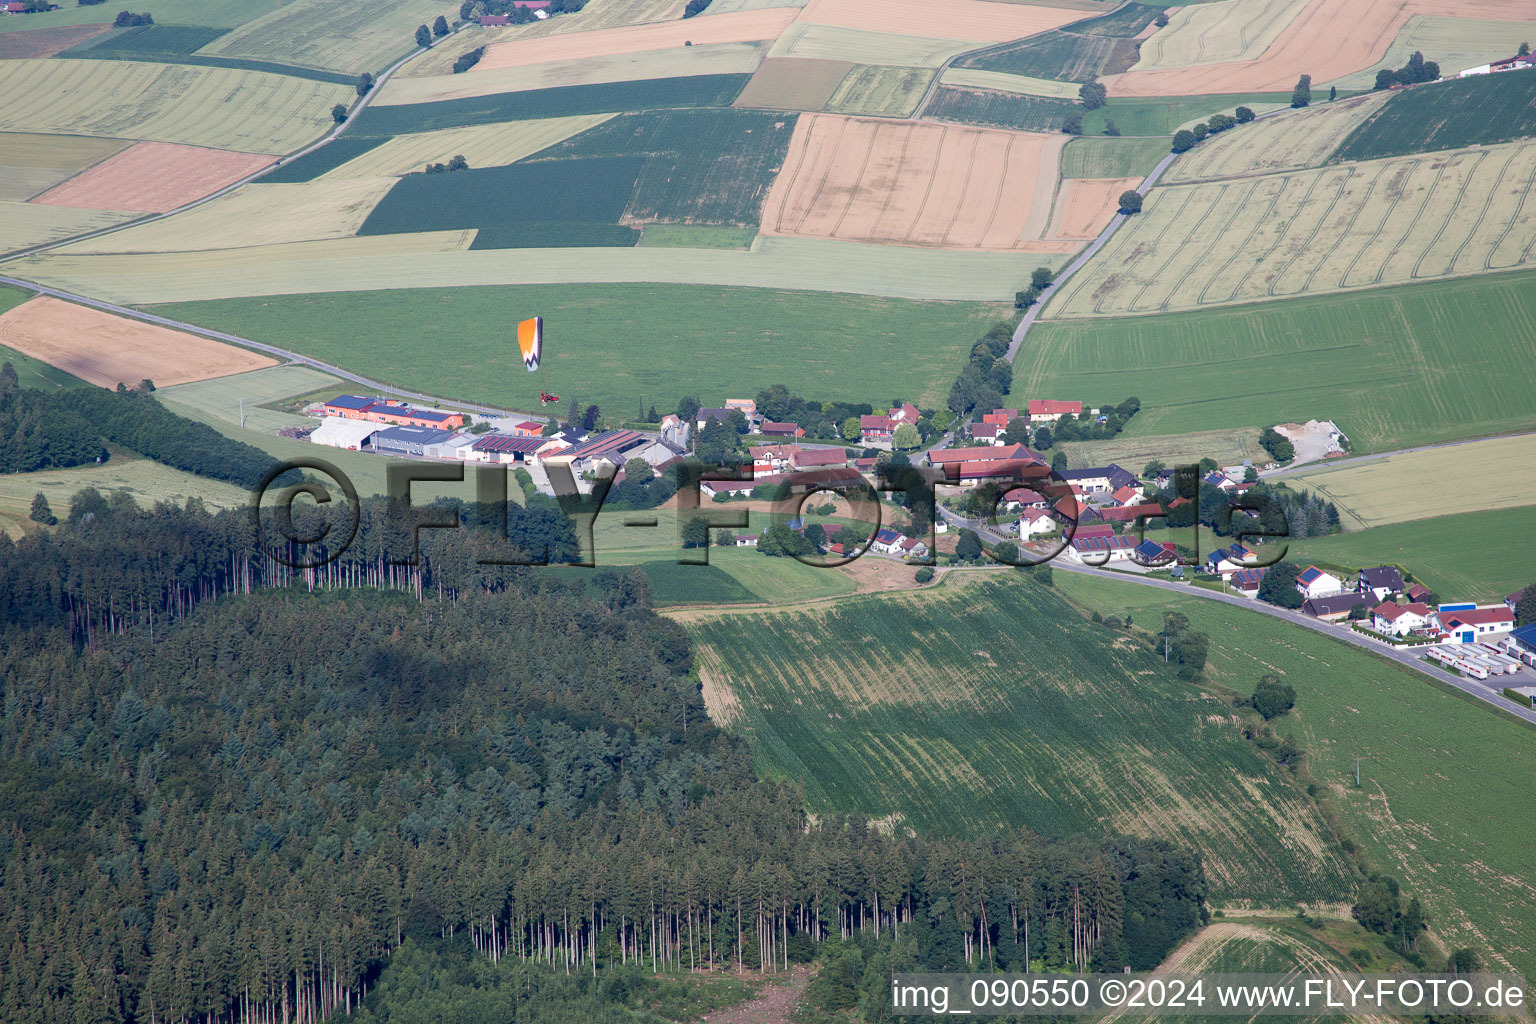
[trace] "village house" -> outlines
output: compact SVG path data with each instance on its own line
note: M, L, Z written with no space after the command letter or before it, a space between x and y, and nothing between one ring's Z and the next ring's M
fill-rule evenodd
M1003 472L1003 463L1032 463L1043 467L1046 463L1039 454L1023 445L1001 446L979 446L932 450L927 453L926 458L930 466L944 470L954 482L972 481Z
M1107 501L1116 506L1123 507L1140 503L1143 494L1142 487L1138 484L1124 486L1115 491Z
M1404 594L1410 602L1425 601L1432 593L1429 588L1421 584L1416 583L1408 586Z
M1232 591L1241 596L1249 598L1256 598L1263 579L1269 570L1265 567L1242 569L1231 574L1229 581Z
M1356 606L1363 603L1360 595L1352 593L1336 593L1330 596L1307 599L1301 608L1304 613L1325 621L1337 621L1345 619Z
M1395 637L1403 637L1413 633L1439 629L1439 624L1435 611L1425 604L1414 602L1401 604L1388 600L1375 607L1372 613L1372 627L1376 632Z
M786 437L795 438L804 437L805 431L795 422L780 422L764 421L759 429L759 433L763 436L772 437Z
M1149 567L1160 567L1171 563L1176 557L1176 552L1172 543L1161 543L1149 539L1143 541L1133 549L1133 560L1141 565Z
M1030 424L1053 423L1065 415L1076 416L1082 414L1082 403L1078 401L1037 400L1028 401L1028 415Z
M1342 581L1336 576L1314 566L1310 566L1297 576L1296 589L1306 598L1323 598L1341 594L1344 589Z
M711 420L728 420L731 410L723 407L702 407L696 412L695 425L698 430L702 431Z
M860 417L861 440L867 444L885 444L891 441L894 429L890 416L875 414L867 414Z
M1393 594L1402 592L1404 584L1400 571L1394 566L1380 566L1361 569L1355 588L1358 593L1372 595L1377 602L1384 601Z
M1240 571L1254 567L1250 564L1257 558L1256 551L1238 542L1227 547L1217 549L1208 555L1206 564L1208 572L1228 577Z
M1136 540L1132 537L1111 534L1106 536L1083 536L1084 531L1079 530L1073 538L1069 549L1078 560L1091 565L1097 565L1130 560L1137 545Z
M845 450L834 448L803 448L791 446L788 456L788 465L796 471L829 467L841 467L846 465L847 459Z
M925 557L929 549L925 542L909 537L904 537L900 543L900 553L903 558L912 559Z
M1126 487L1140 487L1136 475L1111 462L1108 466L1102 467L1060 471L1059 475L1063 480L1081 487L1090 495L1099 494L1107 495Z
M1514 627L1514 614L1503 604L1491 607L1477 607L1452 611L1441 610L1439 614L1440 628L1449 643L1472 643L1489 634L1510 632Z
M539 453L548 449L554 452L568 447L565 443L542 437L525 437L493 432L481 436L468 448L460 451L459 457L467 461L497 464L521 463L533 460Z
M746 418L749 428L757 425L759 418L755 400L749 399L727 399L724 407L729 410L739 409Z
M543 424L531 420L517 423L508 428L504 432L513 436L522 437L542 437Z
M988 445L995 445L1003 443L1001 436L1005 429L993 423L981 423L973 425L971 430L972 438L977 444Z
M910 424L915 425L921 414L919 409L909 401L900 406L889 410L889 417L895 425Z
M1104 520L1115 522L1123 522L1128 523L1141 518L1154 519L1161 517L1165 514L1163 508L1158 503L1141 503L1111 508L1100 508L1099 513Z
M747 450L753 461L754 476L783 472L789 467L791 454L796 450L793 445L772 445L752 446Z
M1021 412L1017 409L999 408L983 415L981 422L1005 429L1013 420L1019 418Z
M877 532L870 545L871 549L882 554L897 555L901 553L903 536L891 528L883 528Z
M1049 534L1059 531L1060 525L1054 518L1045 511L1039 508L1029 507L1024 510L1017 523L1018 533L1021 541L1029 541L1035 537Z
M660 425L660 433L663 439L686 450L688 446L691 432L690 425L675 414L668 414L662 417Z

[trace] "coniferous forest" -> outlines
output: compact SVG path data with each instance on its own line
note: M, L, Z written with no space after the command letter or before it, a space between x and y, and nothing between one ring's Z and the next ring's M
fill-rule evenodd
M261 550L249 513L114 504L0 547L0 1016L5 1022L311 1022L354 1014L365 1020L649 1020L625 1009L643 987L712 968L778 971L862 943L865 983L895 969L1150 968L1206 917L1198 855L1159 841L1109 836L918 836L880 831L858 817L808 817L796 788L756 778L746 746L707 720L685 632L653 611L640 572L561 572L477 564L486 553L507 548L494 519L505 513L512 547L572 555L570 525L549 505L461 508L465 529L423 531L414 566L398 508L366 503L356 544L323 569L292 569Z

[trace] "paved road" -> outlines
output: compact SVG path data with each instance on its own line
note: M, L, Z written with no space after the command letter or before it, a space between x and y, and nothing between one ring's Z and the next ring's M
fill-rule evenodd
M243 186L300 157L308 154L335 140L363 113L379 93L382 87L399 68L458 32L475 24L467 21L443 39L435 39L429 47L412 51L392 64L375 79L374 87L356 103L344 121L337 124L321 138L214 192L167 212L149 215L58 240L29 247L0 257L0 264L81 241L92 239L180 214L217 199Z
M446 403L456 407L491 416L511 416L511 411L428 394L400 389L293 351L231 334L214 330L0 274L0 283L28 289L118 315L245 347L326 372L377 393L390 394L425 403ZM517 412L538 421L546 421L548 417Z

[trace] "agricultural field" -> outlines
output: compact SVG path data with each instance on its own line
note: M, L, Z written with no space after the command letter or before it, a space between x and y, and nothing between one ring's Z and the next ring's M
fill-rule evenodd
M140 142L67 180L31 200L44 205L91 209L107 208L139 212L164 213L211 194L273 163L270 156L153 142Z
M733 104L737 107L754 107L794 111L823 109L856 65L846 61L785 58L770 58L764 60Z
M1048 316L1058 319L1180 311L1518 269L1530 261L1536 238L1536 141L1397 158L1247 178L1153 188L1143 211L1116 234L1100 256L1072 278L1048 309Z
M1062 154L1060 174L1064 179L1077 178L1130 177L1144 178L1168 152L1168 145L1162 138L1102 138L1078 137L1069 141Z
M1059 189L1049 232L1049 237L1085 241L1093 239L1103 231L1119 208L1119 196L1139 184L1140 178L1076 178L1064 180Z
M1131 612L1139 625L1156 624L1165 609L1180 611L1211 638L1207 672L1215 683L1246 694L1264 673L1277 672L1298 691L1296 712L1277 722L1277 733L1295 733L1313 775L1341 812L1351 838L1365 851L1375 869L1391 874L1425 903L1432 931L1447 949L1470 944L1487 951L1493 963L1529 973L1536 969L1536 952L1528 940L1536 924L1536 849L1523 838L1536 830L1536 808L1523 794L1536 765L1536 732L1418 673L1303 628L1216 601L1175 595L1105 576L1057 572L1057 589L1086 609L1119 616ZM1361 757L1362 788L1353 786L1356 755Z
M377 177L291 184L253 183L173 217L154 221L62 247L59 251L77 254L191 252L261 246L308 240L344 238L355 235L371 211L396 182L391 178Z
M79 173L83 169L108 158L124 149L129 144L125 141L74 136L56 136L36 134L0 133L0 201L24 201Z
M1412 445L1536 429L1528 382L1509 368L1536 364L1536 274L1526 272L1478 277L1188 314L1042 323L1030 334L1015 363L1014 394L1139 395L1144 406L1126 430L1133 437L1334 418L1359 453L1394 450Z
M1443 74L1453 76L1459 71L1510 56L1512 39L1536 39L1536 13L1529 12L1529 19L1521 22L1417 14L1410 17L1382 59L1372 66L1329 83L1341 89L1372 89L1378 69L1403 67L1414 52L1422 52L1426 60L1438 62Z
M585 225L615 225L624 213L645 160L640 157L605 157L571 161L552 161L483 168L440 174L415 174L399 179L358 229L359 236L498 227L552 222L566 224L575 232ZM511 197L540 195L539 203L516 202Z
M1080 83L1042 79L996 71L987 71L951 66L943 70L940 80L942 84L956 87L1030 95L1059 99L1076 100L1079 96Z
M84 56L95 59L138 59L153 60L172 58L166 62L174 62L174 57L191 55L227 33L229 29L179 25L157 24L130 28L79 46L68 56Z
M473 75L496 70L562 61L583 61L635 53L659 51L681 52L686 46L766 41L776 39L797 16L795 8L773 8L764 10L718 15L712 14L692 19L562 35L550 38L526 39L515 37L490 44L480 62L466 74Z
M184 144L273 155L291 151L318 138L333 124L329 113L334 104L356 99L352 88L314 80L236 69L114 61L63 60L0 62L0 92L10 97L0 115L0 131L93 135Z
M614 115L596 114L562 118L553 118L475 126L394 137L327 172L323 177L324 181L404 175L424 169L425 164L448 161L453 155L464 155L471 168L506 165L516 162L574 135L601 124Z
M756 237L756 229L686 225L652 224L645 227L638 245L643 246L681 248L749 249Z
M1337 900L1349 892L1348 867L1317 812L1296 784L1242 738L1229 703L1201 687L1177 681L1146 644L1086 623L1050 589L1003 574L948 575L943 586L899 595L855 597L810 608L697 616L684 622L692 635L712 716L747 739L762 770L804 785L810 810L902 815L912 827L934 834L973 834L993 828L1027 826L1045 834L1112 831L1169 838L1201 850L1214 900L1287 906L1297 899ZM834 644L815 644L817 636L862 637L861 658Z
M799 15L800 22L862 30L881 30L893 25L908 25L920 28L920 35L960 40L1003 41L1041 33L1081 19L1081 12L1042 6L993 2L987 0L810 0Z
M1321 464L1284 477L1286 483L1318 492L1337 504L1352 529L1458 513L1536 504L1536 434L1523 434L1415 451L1410 451L1362 462L1335 465Z
M5 345L88 382L110 389L122 382L132 386L145 378L166 386L232 374L275 364L273 359L248 350L46 296L38 296L0 315L0 339Z
M1379 110L1390 94L1383 92L1338 101L1258 120L1209 138L1179 156L1160 181L1169 184L1318 167L1325 164L1347 135Z
M720 394L740 388L740 358L745 354L764 371L763 383L783 380L792 391L825 400L871 401L902 394L924 407L942 406L954 367L978 335L1012 310L999 304L937 303L765 289L638 284L455 288L451 292L410 290L292 295L279 300L247 299L154 307L161 314L291 348L380 380L506 408L534 408L542 381L523 371L516 351L508 352L501 326L511 318L540 312L546 319L545 367L552 391L626 418L640 404L670 407L686 393ZM699 258L721 261L736 254L700 249ZM419 356L426 345L446 357L424 362ZM888 358L870 360L872 350Z
M798 124L786 158L763 211L762 233L941 247L1007 249L1045 238L1056 181L1055 165L1065 138L913 123L855 119L829 115L803 115Z
M630 190L621 191L619 198L627 198L621 222L635 227L657 222L756 228L763 205L796 129L796 115L725 108L706 108L624 114L554 144L517 165L534 171L550 160L578 170L595 158L644 160ZM581 189L565 170L555 169L562 190L578 195ZM588 201L596 206L607 201L606 190L589 193Z
M1259 113L1285 104L1289 97L1277 94L1177 96L1152 99L1122 99L1113 97L1102 107L1087 112L1074 101L986 89L940 85L925 111L926 116L944 120L1030 131L1059 132L1067 115L1082 114L1084 136L1100 136L1111 119L1123 136L1169 136L1182 125L1220 112L1231 113L1239 105L1247 105Z
M0 253L5 253L69 237L84 232L111 226L141 216L130 212L107 210L91 210L44 206L35 204L0 201Z
M1257 60L1305 8L1306 0L1222 0L1218 2L1182 6L1169 16L1169 24L1142 43L1139 57L1131 70L1142 71L1235 61Z
M1414 574L1414 578L1447 599L1494 603L1536 581L1536 508L1526 506L1455 514L1288 542L1296 559L1353 569L1384 564L1402 565Z
M540 118L562 118L572 116L667 108L729 106L750 77L745 74L720 74L548 88L435 102L369 106L350 129L359 135L388 136L468 126Z
M1010 302L1021 283L1018 251L946 250L884 246L810 238L759 238L747 252L673 248L563 248L468 251L476 232L459 230L287 243L208 252L94 255L42 254L19 259L11 270L31 280L114 301L135 304L283 295L309 291L331 292L502 285L619 282L735 286L941 301ZM1064 254L1030 252L1030 265L1062 266ZM45 209L16 203L26 210Z
M111 30L110 24L87 24L49 28L28 32L0 32L0 60L29 59L42 59L52 57L61 52L80 45ZM20 19L6 18L7 22Z
M934 73L927 68L893 67L862 65L854 68L841 83L825 105L826 111L840 114L903 118L913 115L934 77Z
M421 23L429 24L440 14L455 20L458 8L446 0L357 0L343 6L323 0L293 0L214 41L200 51L209 55L275 61L356 74L367 71L376 74L391 62L414 49L413 31Z
M157 0L152 11L157 23L232 28L279 8L287 0ZM28 35L69 26L98 25L112 20L111 9L90 5L61 5L58 10L19 17L0 18L0 35Z
M957 68L991 71L1064 82L1088 82L1105 75L1127 70L1136 59L1136 40L1160 12L1160 8L1139 4L1128 4L1111 13L967 55L954 62Z
M769 50L769 58L795 58L844 61L855 64L938 68L950 58L975 47L978 42L824 25L797 21L784 32Z
M722 75L750 75L759 69L766 47L752 43L728 43L627 54L576 61L565 61L484 71L478 65L472 74L444 74L427 77L391 77L374 102L383 106L429 103L514 92L670 78Z
M1505 73L1449 81L1395 92L1375 116L1355 129L1334 153L1334 161L1365 160L1476 145L1495 144L1536 134L1536 75Z
M1258 442L1260 427L1202 431L1180 435L1122 436L1110 440L1059 443L1057 447L1067 454L1069 468L1090 468L1116 463L1136 473L1151 460L1158 460L1170 465L1196 463L1205 458L1211 458L1221 465L1239 465L1246 459L1261 463L1269 458Z

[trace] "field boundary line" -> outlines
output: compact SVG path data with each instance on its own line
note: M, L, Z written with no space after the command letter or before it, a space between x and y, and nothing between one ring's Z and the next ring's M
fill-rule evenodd
M1511 149L1504 164L1500 166L1478 214L1461 242L1446 261L1444 273L1432 275L1438 277L1448 276L1454 269L1455 264L1477 233L1488 213L1509 168L1519 151ZM1467 180L1451 209L1446 221L1437 237L1424 251L1415 265L1411 280L1429 279L1427 275L1421 275L1419 271L1455 216L1456 210L1486 158L1487 150L1479 150L1477 162L1469 173Z
M1351 235L1360 216L1367 208L1371 197L1375 192L1378 181L1389 165L1383 163L1369 182L1358 206L1349 221L1337 235L1335 241L1304 280L1301 290L1302 294L1312 293L1312 281ZM1345 184L1354 179L1352 175ZM1343 165L1327 165L1331 166L1345 166Z
M1311 245L1346 191L1347 187L1353 176L1353 170L1347 168L1337 184L1334 194L1327 207L1318 218L1312 230L1305 241L1276 272L1265 292L1271 297L1283 297L1298 294L1294 292L1282 292L1277 294L1276 287L1290 270L1293 265L1311 250ZM1331 169L1325 169L1316 176L1314 186L1328 175ZM1302 209L1310 198L1312 190L1304 197ZM1302 210L1298 210L1297 218L1293 218L1292 223L1300 216Z
M1525 188L1517 205L1504 230L1490 249L1489 255L1485 258L1483 270L1498 271L1510 269L1524 262L1524 255L1513 264L1497 267L1492 265L1493 257L1512 231L1532 193L1533 186L1536 186L1536 162L1532 162L1530 175L1527 179Z

